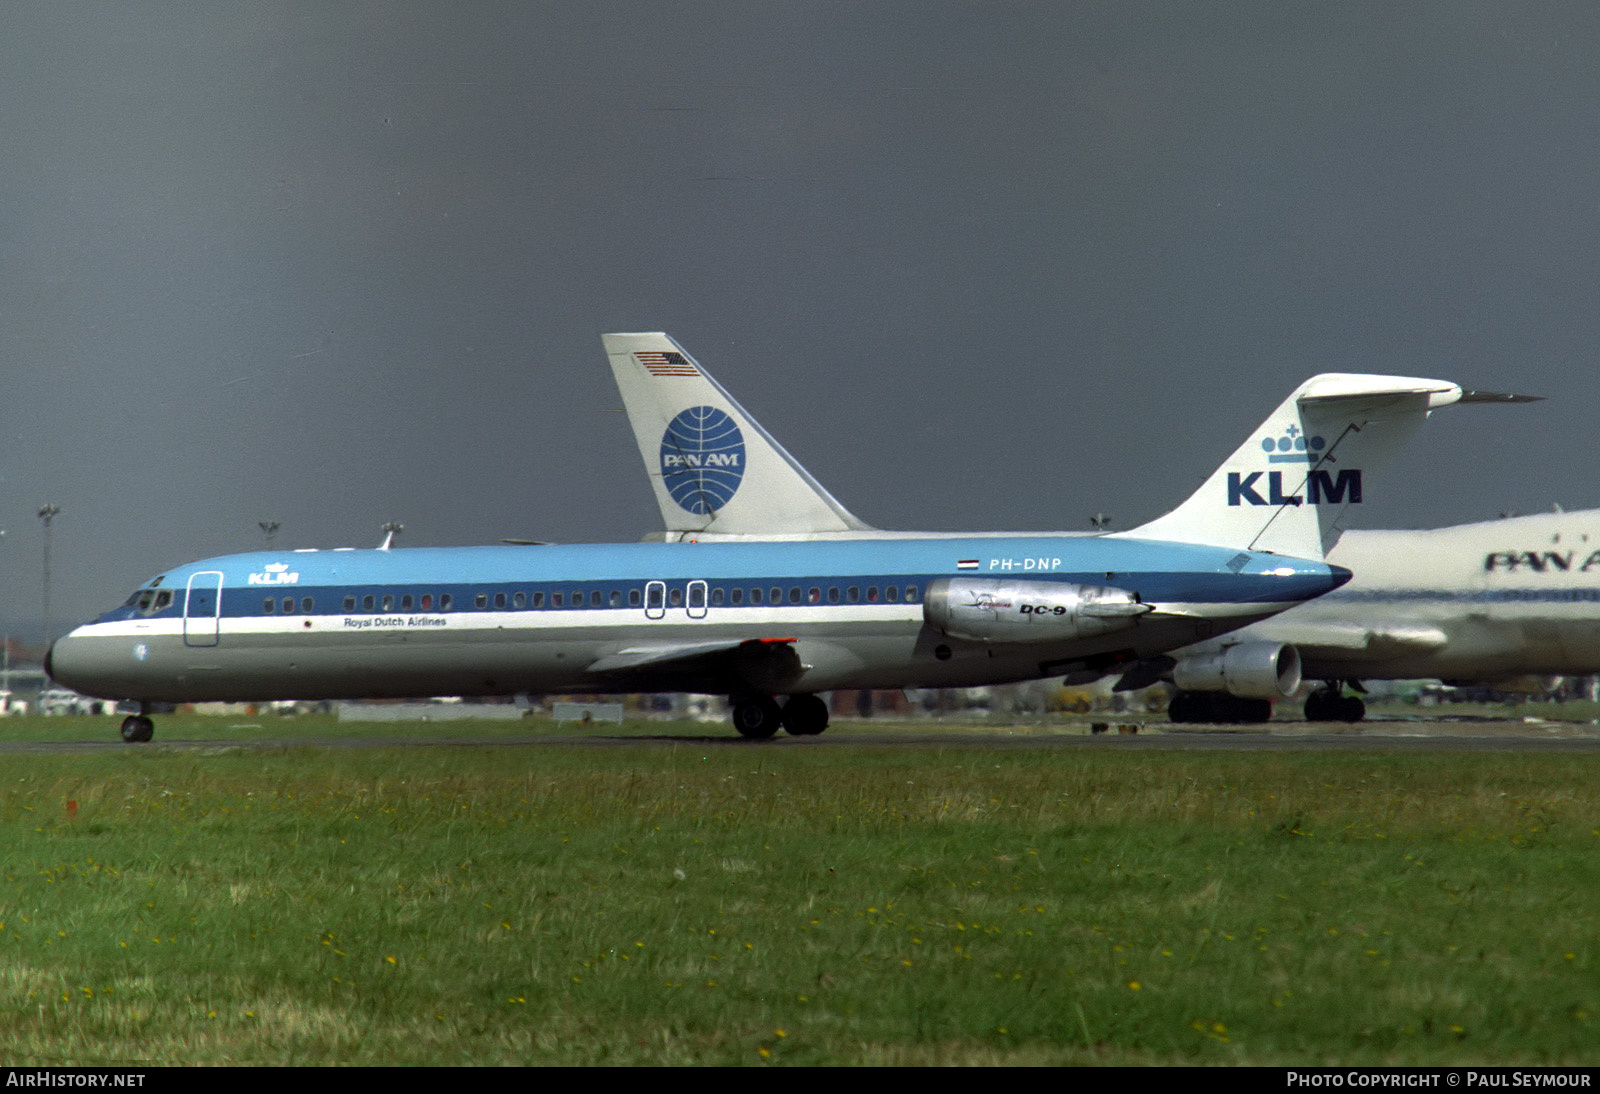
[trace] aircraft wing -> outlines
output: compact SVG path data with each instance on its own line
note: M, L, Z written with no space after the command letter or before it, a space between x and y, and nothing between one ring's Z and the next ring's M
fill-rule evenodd
M1305 658L1333 657L1347 659L1354 657L1378 661L1423 655L1442 649L1450 641L1446 632L1437 627L1422 625L1402 625L1372 628L1355 625L1324 625L1305 630L1303 636L1285 634L1284 640L1293 643Z
M655 644L629 647L601 657L587 666L587 671L595 673L623 673L641 671L708 669L715 667L713 663L724 659L735 660L771 653L778 647L792 647L795 638L758 638Z

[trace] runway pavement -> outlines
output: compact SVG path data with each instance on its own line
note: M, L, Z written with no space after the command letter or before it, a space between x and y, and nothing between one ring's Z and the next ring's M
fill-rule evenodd
M577 733L550 732L550 723L531 724L528 736L475 736L470 731L430 735L340 735L282 738L265 729L260 737L162 736L147 744L124 744L108 722L106 740L70 741L48 740L0 742L0 753L98 752L108 750L267 750L317 748L652 748L680 746L765 749L936 746L967 749L1054 749L1294 751L1471 752L1521 751L1600 752L1600 725L1577 722L1459 718L1376 719L1356 724L1284 722L1242 726L1173 726L1163 720L1122 717L1101 723L1070 725L955 726L924 722L843 722L817 738L780 735L765 741L747 741L727 728L674 725L657 734L607 734L593 730Z

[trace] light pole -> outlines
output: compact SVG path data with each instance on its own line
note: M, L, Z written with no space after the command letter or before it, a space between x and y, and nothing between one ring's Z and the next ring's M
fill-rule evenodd
M258 525L265 533L267 549L271 550L273 546L274 537L280 526L279 522L270 520L258 521Z
M396 536L404 530L404 525L397 521L389 521L384 524L381 529L385 534L385 538L380 546L381 550L389 550Z
M53 518L62 512L61 507L48 503L38 509L37 515L42 520L44 532L43 551L43 604L44 626L44 650L49 651L51 637L50 592L50 566L51 530Z

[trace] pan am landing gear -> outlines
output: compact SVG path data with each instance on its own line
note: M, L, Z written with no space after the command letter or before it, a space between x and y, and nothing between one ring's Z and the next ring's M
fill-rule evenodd
M1270 721L1273 706L1269 700L1237 697L1225 692L1179 691L1173 696L1168 709L1169 720L1174 723L1220 724L1258 724Z
M1339 722L1354 723L1362 721L1365 714L1365 703L1359 696L1343 696L1343 681L1330 681L1328 684L1313 691L1306 699L1304 705L1305 720L1312 722Z
M744 695L731 698L732 718L735 729L746 739L769 739L775 734L780 725L792 736L815 736L827 729L829 714L826 703L816 695L795 695L781 709L775 699L764 695Z

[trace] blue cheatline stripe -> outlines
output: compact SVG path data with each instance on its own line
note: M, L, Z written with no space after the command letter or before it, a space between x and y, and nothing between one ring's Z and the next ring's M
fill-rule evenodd
M1331 595L1329 599L1367 603L1438 601L1453 603L1511 603L1515 602L1564 603L1600 602L1600 588L1556 589L1515 588L1510 589L1458 590L1438 589L1346 590Z

